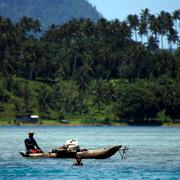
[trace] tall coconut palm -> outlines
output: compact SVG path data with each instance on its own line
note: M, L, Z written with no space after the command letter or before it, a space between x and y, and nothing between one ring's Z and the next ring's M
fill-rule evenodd
M127 18L128 23L130 27L130 28L134 30L135 38L136 42L138 40L137 37L137 29L139 25L139 19L137 15L136 14L134 15L128 15Z
M147 8L145 8L145 9L141 11L140 15L142 16L140 17L148 20L149 15L150 17L150 10Z
M143 40L143 36L146 36L148 41L148 33L149 19L150 15L149 10L147 7L146 9L142 10L140 14L140 18L139 29L139 35L141 36L141 40Z
M161 25L164 30L162 31L164 31L164 35L166 35L169 33L167 32L172 32L173 35L174 33L172 29L173 29L173 20L171 14L168 12L161 11L160 15Z
M166 28L166 33L171 29L173 28L173 18L169 12L165 12L165 18L164 16L165 23L164 21Z
M142 19L139 25L139 30L138 34L139 34L141 38L141 42L143 43L143 36L148 34L146 33L148 32L147 29L147 25L145 21L143 20Z
M124 20L121 24L121 28L120 28L122 33L122 37L124 37L124 41L127 40L129 40L131 37L131 31L129 27L125 21Z
M178 21L180 21L180 9L176 10L175 10L172 15L173 17L173 19L175 22L176 31L178 31Z
M169 31L168 35L167 35L170 51L172 48L172 44L176 44L177 41L178 43L179 38L178 33L175 29L171 28Z
M163 50L163 39L166 33L166 29L165 16L165 12L163 11L161 11L157 18L158 22L158 33L161 37L161 47Z
M149 28L153 36L154 35L157 39L158 37L158 21L155 15L151 15L149 18Z

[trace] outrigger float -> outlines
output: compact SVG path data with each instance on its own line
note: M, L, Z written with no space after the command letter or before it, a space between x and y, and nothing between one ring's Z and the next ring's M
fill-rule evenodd
M112 156L117 152L119 151L120 154L122 159L124 159L126 154L128 150L129 149L125 146L119 145L111 147L107 148L103 148L94 150L87 150L75 151L71 151L67 149L58 149L58 151L47 152L43 153L38 153L28 154L24 151L20 151L19 153L24 157L31 158L70 158L87 159L104 159L108 158Z

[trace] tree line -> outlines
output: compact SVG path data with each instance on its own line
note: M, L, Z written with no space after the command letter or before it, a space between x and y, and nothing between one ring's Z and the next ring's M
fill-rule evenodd
M13 23L10 19L0 16L0 69L1 77L5 79L6 88L11 86L14 77L22 78L29 81L34 81L45 84L47 87L38 92L43 94L36 99L40 111L48 111L49 108L61 112L85 114L95 106L101 111L102 107L108 112L121 119L140 121L148 120L156 117L159 113L174 119L179 118L178 109L180 105L178 100L179 96L180 62L179 35L179 30L180 10L177 10L172 13L162 11L157 16L150 14L149 9L141 10L140 15L128 15L126 20L121 22L117 19L109 21L103 18L96 22L94 22L89 19L74 19L60 26L52 24L46 32L41 32L40 22L27 17L22 17L17 23ZM28 92L26 89L24 97L24 102L28 108ZM169 45L168 49L163 49L165 38ZM14 93L18 97L18 92L9 88L9 91ZM160 88L165 94L161 94ZM48 96L46 101L44 96Z

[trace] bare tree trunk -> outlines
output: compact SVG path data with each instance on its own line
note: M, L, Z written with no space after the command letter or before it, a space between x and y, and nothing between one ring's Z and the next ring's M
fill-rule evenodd
M161 35L161 47L163 50L163 35Z
M137 31L135 29L135 40L138 41L137 36Z

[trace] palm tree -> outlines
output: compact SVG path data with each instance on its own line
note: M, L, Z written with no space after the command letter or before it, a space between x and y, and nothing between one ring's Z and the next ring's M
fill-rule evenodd
M178 33L175 29L171 28L173 29L170 29L168 35L167 34L168 40L168 44L169 42L170 51L172 48L172 44L174 43L175 45L177 41L178 43L179 38Z
M148 38L147 49L153 53L157 51L159 49L158 42L157 38L153 36L151 36Z
M23 16L20 20L16 25L16 27L19 33L22 35L26 36L28 32L29 33L30 31L30 35L33 35L33 33L37 33L41 31L40 26L41 28L41 25L39 21L40 20L33 20L33 19L29 17Z
M147 8L145 8L145 9L141 11L140 16L141 14L141 18L143 18L147 20L148 20L148 18L150 15L150 10Z
M121 22L117 19L114 20L109 23L108 22L107 28L106 41L108 44L111 43L116 47L114 47L115 49L118 45L120 46L124 45L123 44L126 40L130 40L131 38L131 29L125 21Z
M147 38L148 41L148 31L149 19L150 15L149 10L147 7L146 9L142 10L140 14L140 18L139 29L139 34L141 37L141 41L143 41L143 36L145 35Z
M161 37L161 47L163 50L163 38L166 32L165 30L166 26L165 28L164 17L165 16L164 13L166 12L162 11L161 12L158 16L157 18L158 22L158 33Z
M15 69L13 65L17 63L17 59L19 47L20 45L17 41L18 38L16 33L15 31L15 27L9 18L0 17L0 70L5 76L9 75L14 71L18 72L17 71L17 69Z
M128 15L127 18L128 23L131 29L133 29L135 34L135 39L137 42L137 29L139 25L139 19L137 15L136 14L134 15Z
M7 49L7 48L12 42L14 38L13 36L14 36L13 32L14 28L10 19L6 18L4 18L0 17L0 62L1 64L4 60L5 56L5 52Z
M167 12L163 11L162 10L158 16L158 22L159 26L158 28L158 32L161 36L161 44L162 42L161 46L163 49L163 38L173 27L173 22L171 14Z
M173 19L175 22L176 31L178 31L178 22L180 19L180 9L174 11L172 17L173 15Z
M108 32L108 28L109 22L104 18L102 18L97 22L96 27L96 36L102 39L105 37Z
M139 30L138 34L139 34L141 38L141 42L143 43L143 35L147 35L147 31L148 33L147 29L147 25L145 21L141 20L141 21L139 25Z
M152 33L153 36L154 34L157 39L158 34L158 21L155 15L151 15L149 18L149 28Z

